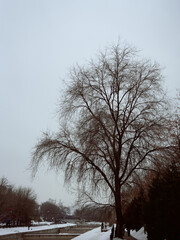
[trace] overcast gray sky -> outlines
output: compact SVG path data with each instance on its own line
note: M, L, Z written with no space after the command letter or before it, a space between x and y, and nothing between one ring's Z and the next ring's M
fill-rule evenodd
M56 112L57 104L63 88L63 81L66 77L69 67L76 63L85 64L89 59L94 57L99 49L104 49L108 44L117 43L119 37L141 50L141 56L157 61L164 68L163 73L165 77L165 86L170 97L176 96L176 88L180 88L180 79L179 75L180 63L180 0L153 0L149 1L139 0L0 0L0 178L4 175L13 185L32 187L37 194L37 198L40 203L50 198L60 200L65 204L72 204L75 198L73 194L68 192L63 186L63 174L58 175L53 172L47 172L45 167L41 169L33 181L30 177L30 173L27 169L31 158L31 152L42 132L48 129L54 131L58 127Z

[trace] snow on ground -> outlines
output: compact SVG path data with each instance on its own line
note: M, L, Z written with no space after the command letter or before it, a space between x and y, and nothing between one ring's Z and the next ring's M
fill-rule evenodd
M110 230L106 232L101 232L101 228L99 227L100 228L96 228L81 235L77 237L73 238L73 240L85 240L83 239L88 240L109 240L110 236L111 230ZM144 234L144 228L141 228L138 232L134 231L131 231L131 236L132 236L138 240L147 240L147 236L148 235ZM122 240L119 238L114 238L114 240Z
M70 226L74 226L76 224L67 223L65 224L57 224L53 225L37 226L31 226L29 231L28 228L29 227L21 227L5 228L0 228L0 235L4 235L8 234L19 233L24 232L37 231L49 229L58 228L66 227Z
M24 227L6 228L0 228L0 235L3 235L17 233L33 231L36 231L49 229L66 227L70 226L74 226L76 224L67 223L65 224L48 225L42 226L31 226L29 231L28 228L29 227ZM80 236L73 238L73 240L109 240L110 236L111 230L110 230L106 232L101 232L101 227L99 227L92 230L80 235ZM131 235L138 240L147 240L147 236L148 235L144 234L144 228L141 228L138 232L134 231L131 231ZM119 238L115 238L114 240L120 240Z
M42 225L52 225L53 223L54 222L41 221L43 222L38 222L31 220L31 224L34 226L39 225L37 226Z
M101 232L101 227L97 227L99 228L96 228L92 230L80 235L80 236L73 238L73 240L109 240L110 236L110 231L105 232Z
M144 233L144 228L142 227L137 233L135 230L130 232L131 236L132 236L138 240L147 240L147 234Z

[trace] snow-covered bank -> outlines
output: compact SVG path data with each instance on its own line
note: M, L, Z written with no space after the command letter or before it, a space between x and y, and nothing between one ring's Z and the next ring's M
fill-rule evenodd
M29 231L28 228L29 227L23 227L7 228L0 228L0 235L4 235L8 234L19 233L25 232L36 231L45 230L57 228L61 228L70 226L74 226L76 224L67 223L65 224L57 224L53 225L37 226L31 226Z
M135 230L130 232L131 236L132 236L138 240L147 240L147 234L144 233L144 228L143 227L138 231L136 232Z
M73 240L109 240L110 235L110 231L105 232L101 232L101 228L99 227L97 228L96 228L92 230L80 235L80 236L73 238Z
M110 230L106 232L101 232L101 228L99 227L100 228L96 228L81 235L77 237L73 238L73 240L109 240L110 236L111 230ZM141 228L138 232L134 231L131 231L131 235L138 240L147 240L147 236L148 235L144 234L144 228ZM114 238L114 240L121 240L118 238Z

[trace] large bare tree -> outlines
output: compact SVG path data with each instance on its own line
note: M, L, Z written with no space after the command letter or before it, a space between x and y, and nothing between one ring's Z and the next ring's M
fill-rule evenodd
M65 168L65 174L66 180L70 179L74 176L77 176L79 181L87 187L93 187L95 193L96 188L108 189L111 194L114 203L117 221L115 235L122 238L123 227L122 204L122 196L123 186L132 180L133 173L141 172L143 169L147 169L155 159L155 155L160 150L166 146L165 139L168 130L167 127L166 117L167 107L161 85L162 76L161 75L159 65L148 60L140 60L135 49L128 46L117 44L106 49L104 53L99 53L96 61L90 61L86 67L76 66L70 71L70 79L60 106L60 127L59 132L53 134L45 133L35 148L32 163L34 171L42 161L47 160L50 167Z

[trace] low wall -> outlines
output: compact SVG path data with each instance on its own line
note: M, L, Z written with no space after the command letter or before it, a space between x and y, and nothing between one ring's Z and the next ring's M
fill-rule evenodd
M23 238L23 240L42 240L40 239L45 240L71 240L71 239L76 237L80 235L78 234L62 234L64 235L58 234L25 234Z
M0 235L0 240L23 240L23 234L21 233L16 233L14 234Z
M36 231L32 231L21 233L16 233L5 235L0 235L0 240L38 240L42 239L47 240L58 240L56 239L63 240L69 240L79 235L91 230L96 227L99 227L99 225L89 225L85 224L83 225L69 226L61 228L48 229L44 230Z
M25 235L27 234L29 235L34 234L38 235L36 234L57 234L59 233L61 228L55 228L53 229L48 229L37 231L32 231L20 233L15 233L4 235L0 235L0 240L23 240ZM61 229L65 229L65 228L69 229L69 227L64 227Z

